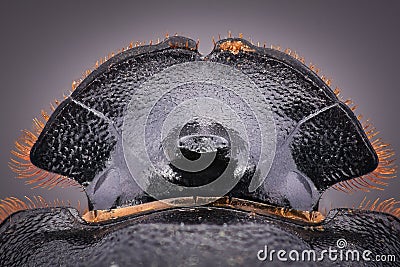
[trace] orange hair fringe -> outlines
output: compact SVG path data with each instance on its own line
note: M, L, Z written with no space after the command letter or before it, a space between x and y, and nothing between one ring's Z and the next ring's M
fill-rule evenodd
M46 201L43 197L39 196L35 196L31 198L25 196L25 201L15 197L10 197L0 200L0 224L8 217L12 214L19 211L35 209L41 208L56 207L72 207L70 201L65 202L62 200L56 199L52 202ZM81 204L79 200L76 209L82 214L86 212L81 210Z
M400 218L400 201L396 201L394 198L390 198L382 201L378 198L374 201L367 200L366 196L361 202L358 207L352 207L360 210L364 210L380 212L387 213L399 218Z

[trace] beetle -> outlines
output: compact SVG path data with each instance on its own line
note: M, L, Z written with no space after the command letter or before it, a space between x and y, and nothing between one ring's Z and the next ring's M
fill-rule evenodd
M19 142L10 166L22 177L28 178L42 186L77 183L83 187L88 198L89 211L80 217L76 210L65 208L45 208L15 213L3 222L1 240L1 262L28 264L31 259L48 264L65 264L102 265L161 262L177 263L192 254L194 263L225 262L240 265L248 261L260 263L254 253L268 244L283 249L298 248L323 250L340 238L346 238L352 249L369 249L378 254L372 240L378 235L385 239L384 252L400 254L400 225L394 199L369 206L379 212L340 209L331 211L326 217L318 212L319 199L324 191L333 186L344 191L360 187L374 188L396 172L391 159L393 153L379 140L374 140L376 133L369 125L363 126L347 102L338 97L338 90L332 90L330 80L319 76L315 66L306 67L302 58L292 51L256 46L241 37L219 40L210 54L203 56L197 50L198 43L185 37L172 36L157 44L132 46L102 62L79 83L73 84L73 93L55 107L52 116L42 112L45 122L36 119L34 132L27 132ZM28 204L16 199L10 199L2 205L12 211L42 205L28 198ZM221 251L221 256L214 256L212 250ZM165 254L156 248L160 245L166 249ZM173 240L181 235L182 244ZM239 240L240 246L235 248L234 240ZM50 250L56 257L45 255ZM363 235L366 244L356 234ZM24 229L33 229L25 234Z

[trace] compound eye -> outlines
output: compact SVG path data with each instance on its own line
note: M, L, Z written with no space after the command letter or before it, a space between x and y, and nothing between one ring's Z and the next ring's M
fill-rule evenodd
M305 176L298 172L290 171L284 178L279 181L279 186L275 187L276 191L274 192L279 192L283 197L285 204L295 209L300 210L308 210L318 201L319 197L318 191L308 177Z

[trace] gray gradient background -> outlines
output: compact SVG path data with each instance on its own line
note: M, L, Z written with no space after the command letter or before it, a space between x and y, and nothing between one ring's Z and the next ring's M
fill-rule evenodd
M385 140L393 144L395 150L400 151L399 128L399 72L400 51L399 19L400 1L358 1L185 1L143 1L139 3L124 1L75 1L14 1L1 1L0 27L1 31L0 49L1 53L0 77L1 85L1 107L0 199L8 196L41 195L51 200L55 198L86 201L85 196L77 189L39 189L31 190L9 170L7 164L13 144L22 129L31 127L33 117L38 116L41 109L48 108L50 102L69 89L73 79L78 79L84 70L92 66L100 57L125 46L132 40L139 41L162 38L166 32L177 33L200 40L200 50L204 55L212 50L211 36L225 35L229 29L236 35L241 32L252 40L289 47L304 56L308 62L316 63L328 77L332 77L334 84L342 88L344 97L351 97L359 106L358 112L371 119ZM350 206L360 202L365 193L358 193L351 196L333 190L325 195L322 201L324 206ZM372 199L378 196L399 198L400 180L393 180L384 192L374 192L368 196Z

